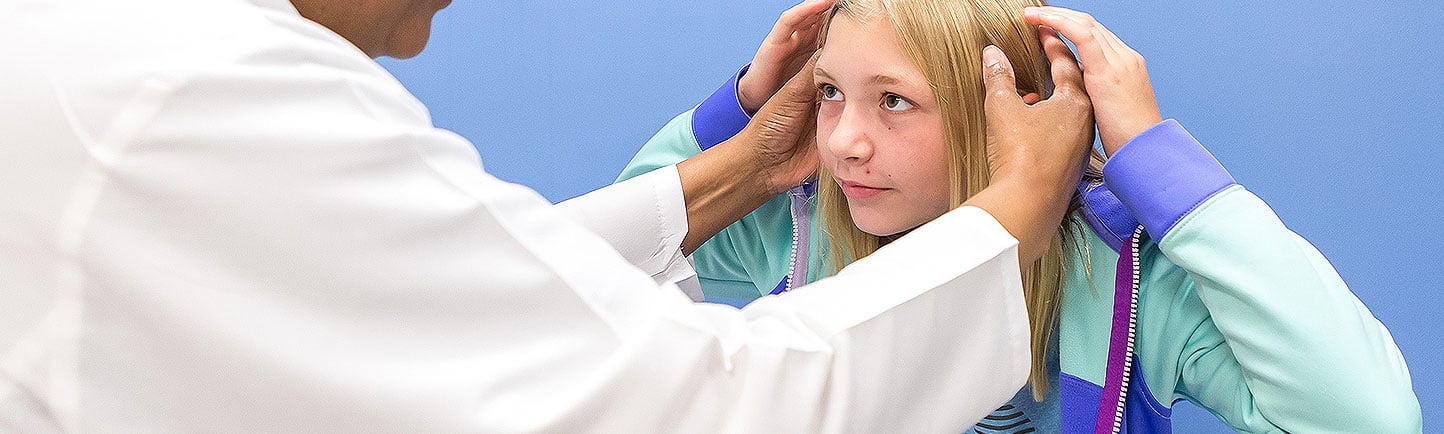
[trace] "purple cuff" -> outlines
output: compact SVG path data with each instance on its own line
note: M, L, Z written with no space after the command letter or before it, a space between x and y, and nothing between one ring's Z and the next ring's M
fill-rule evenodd
M697 107L693 112L692 127L694 136L701 150L706 150L736 135L747 125L751 118L744 110L737 95L738 81L751 65L743 66L743 68Z
M1139 224L1132 214L1102 182L1091 182L1081 182L1078 189L1084 205L1080 211L1097 236L1116 252L1121 252L1124 240L1131 235Z
M1190 212L1215 194L1234 184L1234 180L1221 164L1176 121L1168 119L1139 134L1108 159L1103 169L1104 184L1145 228L1153 240L1162 240L1177 223Z

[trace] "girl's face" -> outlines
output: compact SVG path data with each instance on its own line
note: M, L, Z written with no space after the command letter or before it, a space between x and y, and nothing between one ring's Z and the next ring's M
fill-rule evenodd
M815 78L819 91L817 143L821 160L845 194L853 221L862 231L879 236L893 235L916 227L950 210L946 146L941 117L930 83L904 50L897 35L886 18L877 17L861 22L839 13L833 20L816 65Z

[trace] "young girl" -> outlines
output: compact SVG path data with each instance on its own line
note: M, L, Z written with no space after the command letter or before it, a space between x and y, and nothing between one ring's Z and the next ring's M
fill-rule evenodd
M1356 299L1318 250L1286 228L1264 202L1240 186L1176 121L1160 119L1141 58L1088 15L1072 11L1021 0L841 0L831 11L814 73L819 92L817 132L822 168L819 179L772 200L706 243L692 255L705 293L710 300L739 304L820 278L950 209L988 184L984 100L1010 95L985 95L977 61L1011 71L1026 102L1049 90L1044 50L1067 49L1050 31L1038 37L1037 24L1055 29L1077 44L1107 161L1080 184L1076 206L1046 255L1023 273L1035 354L1030 386L972 429L981 432L1168 432L1171 403L1186 399L1206 409L1237 430L1252 432L1419 432L1421 415L1404 362L1390 335ZM729 137L745 124L749 101L759 92L738 88L736 77L693 111L680 115L643 148L621 178L675 163ZM754 62L753 69L773 75L778 66Z

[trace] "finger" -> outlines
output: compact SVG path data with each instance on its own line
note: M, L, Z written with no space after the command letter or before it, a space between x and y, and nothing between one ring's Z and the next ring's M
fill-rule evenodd
M1113 54L1126 54L1131 50L1119 37L1094 17L1087 13L1060 7L1047 7L1043 12L1059 14L1073 21L1082 23L1090 29L1096 41L1108 51L1110 61L1119 59Z
M1025 7L1024 17L1031 24L1046 26L1055 30L1074 44L1078 51L1078 56L1086 69L1090 65L1107 65L1112 57L1113 46L1097 30L1096 21L1082 13L1058 7Z
M796 30L796 33L810 32L815 34L816 32L820 31L826 21L827 14L823 13L819 13L803 22Z
M1072 51L1067 46L1055 32L1046 30L1039 32L1043 47L1050 64L1051 77L1054 84L1054 95L1076 93L1082 93L1084 88L1082 73Z
M995 46L991 45L984 48L982 55L983 74L985 89L985 111L992 112L996 111L995 107L1015 106L1022 103L1022 98L1018 95L1014 73L1010 62L1002 51Z
M804 47L815 49L820 42L819 36L824 27L828 13L818 13L799 24L799 27L795 28L792 38L792 43ZM827 8L822 11L827 11Z
M1106 50L1110 62L1125 60L1130 56L1138 56L1138 54L1105 25L1098 21L1093 16L1080 12L1061 8L1057 8L1060 13L1072 16L1074 20L1085 21L1091 28L1095 38Z
M801 47L795 55L809 56L820 47L821 41L820 37L823 27L820 22L805 29L799 31L794 34L794 43Z
M823 12L832 6L833 0L808 0L790 8L782 13L767 39L788 39L797 29L806 27L809 22L821 16Z

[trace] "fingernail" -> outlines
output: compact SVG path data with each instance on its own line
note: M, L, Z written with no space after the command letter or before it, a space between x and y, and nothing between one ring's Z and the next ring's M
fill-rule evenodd
M1040 14L1042 10L1038 7L1033 6L1029 6L1024 8L1024 15L1033 15Z
M1003 54L1000 49L993 45L987 45L982 52L982 56L985 66L991 70L999 68L1003 58Z

